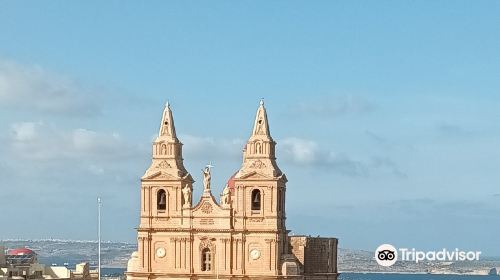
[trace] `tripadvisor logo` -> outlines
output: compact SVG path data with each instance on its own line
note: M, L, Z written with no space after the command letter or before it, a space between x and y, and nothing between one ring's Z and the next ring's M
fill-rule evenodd
M394 265L397 260L404 261L409 261L417 263L424 261L478 261L482 252L480 251L462 251L457 248L454 250L448 250L444 248L438 251L419 251L414 248L410 249L406 248L399 248L399 251L393 246L389 244L383 244L378 247L375 252L375 259L379 265L387 267Z
M389 244L382 244L376 249L375 254L375 259L379 265L387 267L392 266L397 260L397 251L395 247Z

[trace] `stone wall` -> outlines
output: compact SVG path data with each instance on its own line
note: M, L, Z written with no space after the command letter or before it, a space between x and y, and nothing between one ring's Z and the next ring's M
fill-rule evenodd
M307 275L337 273L337 246L338 240L334 238L301 236L289 236L290 242L289 242L291 251L295 256L300 264L302 272Z

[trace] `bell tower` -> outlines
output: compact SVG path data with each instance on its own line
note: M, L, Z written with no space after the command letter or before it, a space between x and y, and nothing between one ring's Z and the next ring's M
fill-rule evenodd
M182 191L186 187L192 190L192 185L194 181L183 165L182 150L182 144L177 137L174 122L172 111L168 102L164 109L158 135L152 145L152 163L141 179L141 193L142 197L141 202L141 221L140 228L153 228L174 226L181 224L182 207L186 204L191 204L191 201L185 202L183 198Z
M261 100L255 118L252 133L243 150L243 162L241 167L234 177L235 183L240 182L249 193L244 197L249 196L251 200L245 199L242 204L236 206L238 213L250 216L258 214L271 217L275 220L276 228L284 228L285 211L285 202L284 197L286 177L279 168L276 162L275 149L276 143L271 136L269 126L267 115L263 100ZM243 197L237 197L237 199L243 199Z
M234 229L245 233L242 238L248 247L247 251L249 262L242 273L255 274L280 275L281 256L287 252L287 232L285 224L285 205L286 177L279 168L276 162L275 149L276 143L271 136L268 119L263 100L261 99L255 118L251 135L246 144L243 151L243 160L241 168L234 176L233 208L234 212ZM264 263L268 264L263 271L262 266L258 251L268 258Z
M184 201L183 190L192 190L193 179L183 165L182 150L182 144L177 137L172 111L168 102L164 109L158 135L152 143L152 162L141 179L141 195L140 224L138 230L138 249L137 256L140 261L137 268L139 272L150 273L157 257L157 248L166 248L170 241L162 232L181 227L189 227L189 223L185 221L183 214L191 205L191 201Z

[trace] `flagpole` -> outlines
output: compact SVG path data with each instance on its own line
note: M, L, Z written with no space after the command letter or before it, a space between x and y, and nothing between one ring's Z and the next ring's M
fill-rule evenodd
M101 198L99 197L97 198L98 206L98 280L101 280Z

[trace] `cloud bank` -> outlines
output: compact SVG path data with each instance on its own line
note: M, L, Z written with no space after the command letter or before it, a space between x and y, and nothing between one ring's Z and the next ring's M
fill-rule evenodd
M343 153L340 153L320 147L320 145L314 141L306 139L291 137L279 141L280 145L280 149L277 153L282 156L285 160L297 165L325 168L342 175L353 177L363 177L368 176L374 172L383 171L387 171L398 177L406 177L406 174L400 170L398 166L391 160L385 157L371 157L368 159L355 159Z
M31 110L37 112L47 113L64 114L69 116L82 115L88 116L101 113L97 104L98 103L93 100L89 90L82 87L72 80L62 75L56 74L38 65L25 65L7 60L0 60L0 107L7 108L14 108L17 110Z
M140 148L125 142L118 133L98 132L83 128L69 129L63 129L53 124L48 124L41 121L36 122L24 122L14 123L10 125L10 130L8 144L14 156L25 159L34 160L82 159L99 160L104 160L130 158L138 154Z

